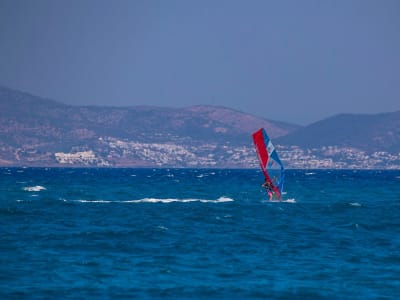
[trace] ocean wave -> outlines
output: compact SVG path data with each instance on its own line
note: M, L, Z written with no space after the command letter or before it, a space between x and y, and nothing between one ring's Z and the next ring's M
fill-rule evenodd
M289 198L291 199L279 200L275 200L277 199L271 200L264 200L261 202L266 203L297 203L295 198Z
M203 199L189 198L185 199L173 198L146 198L135 200L128 200L122 201L114 200L116 201L108 200L88 200L84 199L78 200L74 200L75 202L88 203L176 203L174 202L183 203L197 202L206 203L220 203L231 202L235 201L231 198L222 196L217 199L214 200L210 199Z
M197 178L201 178L211 176L217 174L214 172L209 172L205 173L202 173L196 176Z
M74 200L75 202L88 203L106 203L117 202L121 202L123 201L118 201L102 200L86 200L82 199L80 200Z
M36 185L38 186L34 186L24 187L23 190L25 191L34 192L38 192L44 190L46 190L46 188L42 186Z
M176 202L187 203L191 202L212 203L217 203L230 202L234 201L233 199L226 197L221 197L215 200L205 199L188 198L188 199L168 198L146 198L138 200L133 200L127 201L125 202L140 203L171 203Z

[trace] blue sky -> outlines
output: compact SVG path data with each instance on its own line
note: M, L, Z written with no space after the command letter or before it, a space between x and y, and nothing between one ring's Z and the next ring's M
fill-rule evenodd
M369 1L266 1L227 1L221 0L183 1L120 1L0 0L0 85L9 87L70 104L122 106L147 105L181 107L200 104L211 104L229 107L270 119L299 124L307 124L340 113L376 113L400 110L400 0Z

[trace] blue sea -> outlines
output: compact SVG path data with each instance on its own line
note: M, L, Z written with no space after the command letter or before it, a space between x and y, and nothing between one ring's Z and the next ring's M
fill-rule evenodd
M268 202L266 193L262 190L263 176L259 170L204 169L142 169L0 168L0 299L400 299L400 171L356 170L287 170L283 199L289 202Z

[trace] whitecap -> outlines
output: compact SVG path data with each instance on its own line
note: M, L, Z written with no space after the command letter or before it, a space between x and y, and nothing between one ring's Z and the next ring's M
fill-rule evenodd
M130 203L168 203L173 202L178 200L176 199L168 199L150 198L142 198L144 199L135 200L131 200L123 201L121 202Z
M201 178L211 176L217 174L214 172L210 172L206 173L202 173L196 176L197 178Z
M282 200L282 202L291 203L296 203L296 199L292 198L293 199Z
M210 199L204 199L188 198L184 199L174 198L146 198L135 200L104 200L100 199L96 200L81 199L77 200L68 200L61 198L60 199L60 200L65 202L70 201L84 203L172 203L176 202L181 203L189 203L193 202L210 203L219 203L230 202L235 201L231 198L223 196L219 198L214 200Z
M46 190L46 188L42 186L37 185L37 186L24 187L23 190L25 191L34 192L38 192L44 190Z
M296 199L292 198L291 199L281 200L265 200L262 202L269 203L273 202L276 203L296 203Z
M81 199L83 200L75 200L76 202L87 203L109 203L113 201L105 200L87 200Z
M352 202L354 203L348 203L352 206L359 207L363 206L361 204L357 202Z
M233 199L228 197L223 196L221 197L216 200L208 200L208 202L217 203L229 202L233 202L234 201Z
M156 227L158 228L156 229L162 230L160 231L165 231L169 230L167 227L160 225Z
M183 203L197 202L206 203L217 203L230 202L234 201L233 199L226 197L223 196L215 200L206 199L186 198L188 199L168 198L145 198L137 200L132 200L126 201L124 202L131 203L172 203L176 202Z

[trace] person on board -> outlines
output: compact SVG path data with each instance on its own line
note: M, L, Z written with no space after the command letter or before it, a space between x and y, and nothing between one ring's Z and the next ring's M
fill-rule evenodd
M266 179L262 185L263 188L265 188L269 197L269 201L271 201L273 197L274 192L273 189L272 184Z

